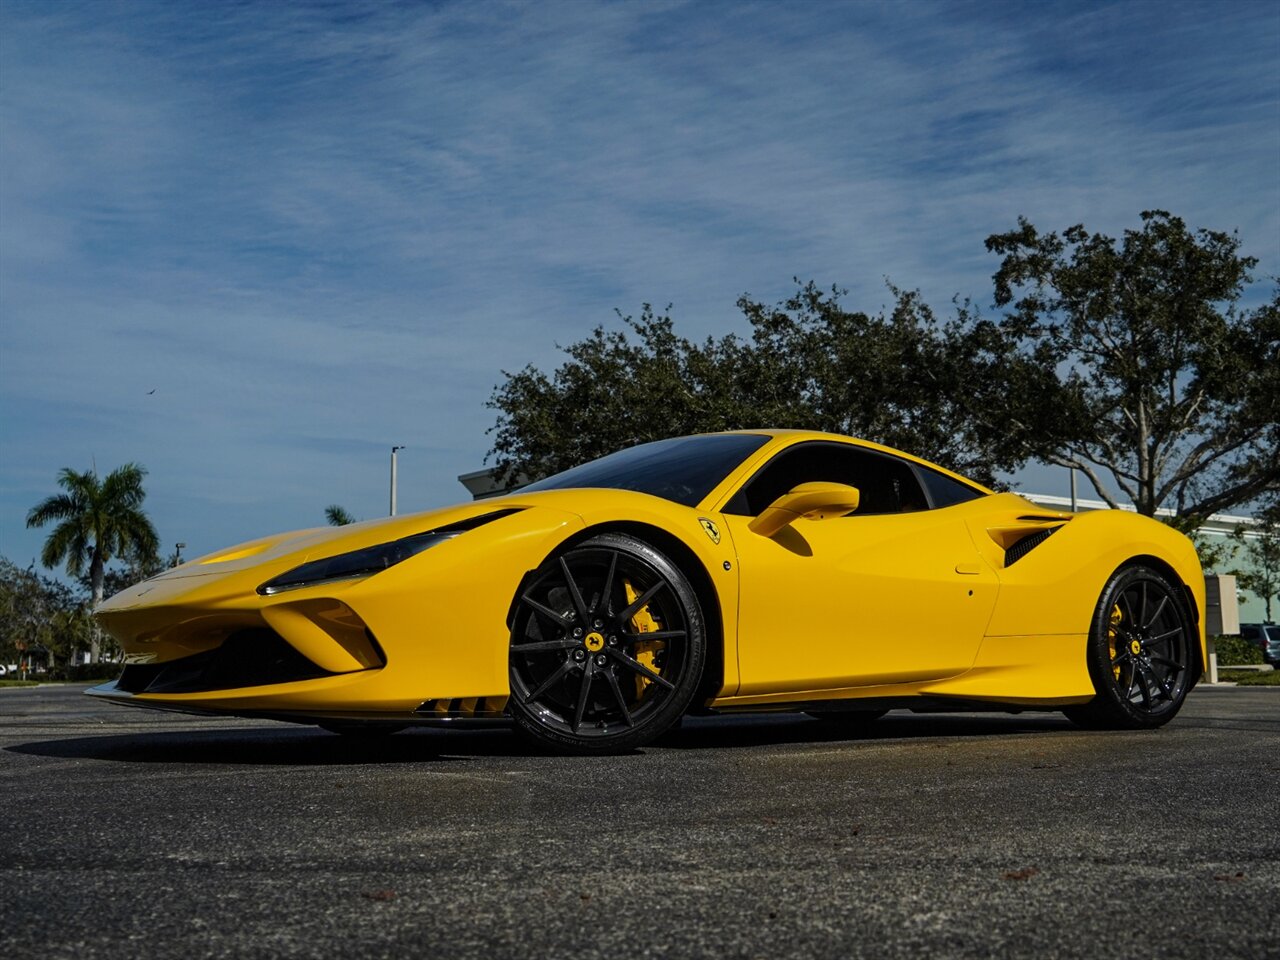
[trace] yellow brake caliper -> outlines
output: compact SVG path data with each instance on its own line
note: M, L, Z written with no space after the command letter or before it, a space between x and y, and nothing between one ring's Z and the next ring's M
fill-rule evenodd
M657 674L661 672L655 663L656 654L665 646L663 641L642 641L635 644L634 657L640 663ZM630 623L633 630L639 634L655 632L661 629L661 625L650 613L647 605L632 617ZM628 578L624 578L623 583L627 605L633 603L638 595ZM637 700L641 697L645 689L652 681L638 673L635 677Z
M1108 641L1110 662L1114 663L1118 654L1118 626L1123 618L1120 607L1115 605L1111 614L1108 632ZM1121 675L1121 667L1118 663L1114 665L1113 672L1115 680L1119 682Z

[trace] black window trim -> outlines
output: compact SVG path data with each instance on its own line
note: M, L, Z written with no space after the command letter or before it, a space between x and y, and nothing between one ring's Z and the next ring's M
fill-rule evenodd
M750 483L771 466L774 461L783 455L806 446L827 446L850 447L870 455L902 464L908 467L928 506L928 510L945 509L945 507L936 507L928 486L921 477L919 465L911 461L875 448L837 439L806 439L783 447L774 453L750 474L733 492L726 501L720 512L729 513L729 508ZM885 514L862 514L862 516L893 516L898 514L887 513ZM855 511L845 519L859 517L859 512ZM981 497L981 492L975 489L974 493ZM747 514L730 514L736 516L747 516Z
M973 499L979 499L988 495L967 480L950 475L939 468L927 467L909 460L901 460L913 469L918 483L923 491L930 510L941 509L957 506L971 501L965 500L939 506L935 504L933 495L929 485L924 479L924 473L932 472L952 482L957 483L971 491L974 495Z

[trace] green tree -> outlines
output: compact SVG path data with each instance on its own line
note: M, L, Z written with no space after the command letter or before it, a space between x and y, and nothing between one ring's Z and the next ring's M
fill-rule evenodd
M1272 609L1272 599L1280 599L1280 523L1271 522L1261 527L1256 537L1246 537L1238 558L1244 560L1247 565L1234 570L1239 587L1256 595L1264 602L1266 622L1273 622Z
M78 472L65 467L59 474L58 483L64 492L47 498L31 510L27 517L27 527L41 527L57 522L42 548L41 562L50 569L65 563L68 574L76 578L88 572L94 609L102 602L107 564L114 558L123 556L149 561L156 557L159 542L155 529L141 507L146 496L142 484L147 470L131 462L116 469L101 481L95 471ZM99 632L95 629L91 647L91 662L98 663L101 645Z
M890 312L873 315L845 309L839 289L826 291L809 282L780 304L767 305L744 296L737 303L752 330L749 341L731 334L697 343L677 335L672 318L645 305L639 317L621 316L623 330L594 329L589 337L563 348L569 358L549 375L531 365L507 377L493 392L488 405L498 411L492 455L500 475L538 478L633 444L685 434L766 427L790 427L852 434L907 450L990 483L996 471L1018 467L1017 449L1001 431L972 427L961 400L995 364L989 327L941 323L915 293L891 288L896 302ZM1003 358L1009 375L1035 379L1037 367L1017 355Z
M347 525L356 522L356 518L340 505L332 504L325 508L325 514L328 524L335 526Z
M684 434L764 425L768 414L750 412L743 399L750 386L738 373L744 345L732 335L698 345L676 334L670 315L659 315L646 303L639 318L620 315L624 330L608 331L598 325L587 338L563 348L569 359L549 375L531 365L515 373L504 372L505 382L496 387L487 405L499 411L493 450L497 468L504 476L539 478L630 445Z
M0 556L0 663L20 663L34 650L42 647L49 651L55 664L60 660L70 664L78 651L88 646L91 633L85 603L74 596L72 590L62 583L39 575L32 569L22 569Z
M993 335L991 325L977 322L966 304L956 320L943 322L916 292L889 286L895 302L889 311L873 314L846 309L839 289L825 291L810 283L800 286L791 298L771 308L745 297L737 302L754 331L740 373L754 385L746 402L771 414L767 425L800 427L856 436L905 450L993 486L998 472L1016 470L1026 460L1021 445L973 416L968 398L989 383L995 371L1005 383L1017 383L1038 420L1047 420L1052 410L1043 402L1041 369L1028 358L1008 349L1007 340Z
M1162 211L1146 211L1141 229L1126 231L1121 241L1077 227L1042 235L1024 218L1013 231L988 237L986 247L1003 258L994 278L996 305L1011 309L988 329L1001 353L1030 359L1042 371L1036 388L1044 392L1026 413L1027 392L995 379L975 397L973 416L1005 429L1029 457L1082 471L1103 499L1117 507L1125 497L1144 515L1170 506L1183 527L1194 528L1214 513L1255 500L1280 486L1280 292L1262 308L1247 312L1237 308L1257 260L1240 254L1237 235L1201 229L1192 233L1182 220ZM1000 410L998 426L983 410Z
M985 482L1034 460L1081 470L1113 508L1128 499L1144 515L1170 506L1177 526L1191 533L1212 514L1275 495L1280 488L1280 292L1258 310L1238 308L1256 261L1240 254L1236 235L1190 229L1176 217L1155 210L1119 241L1078 227L1043 236L1023 218L1015 231L987 238L987 249L1003 257L993 283L1003 315L989 319L964 300L953 317L943 321L914 293L891 287L895 305L876 315L846 309L840 292L802 283L791 298L772 307L743 296L738 304L751 328L749 340L730 335L695 343L677 335L671 317L646 308L614 332L600 328L564 349L568 359L549 374L531 366L505 376L488 401L498 413L491 456L502 475L539 477L635 443L688 433L769 426L808 428L851 434L902 448Z

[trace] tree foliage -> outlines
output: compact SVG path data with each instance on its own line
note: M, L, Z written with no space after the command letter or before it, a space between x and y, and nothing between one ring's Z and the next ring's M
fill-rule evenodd
M1273 623L1272 599L1280 600L1280 523L1271 522L1263 526L1256 537L1245 538L1236 559L1244 560L1246 565L1234 570L1238 586L1261 599L1265 608L1265 620Z
M762 425L768 412L751 410L750 405L759 393L756 383L740 375L744 345L732 335L698 344L676 334L671 316L657 313L646 303L639 317L621 316L624 329L609 331L598 325L589 336L562 349L569 358L550 375L530 365L515 373L503 373L507 380L495 389L487 405L499 411L493 450L498 470L510 477L523 476L532 479L550 474L630 445L679 435Z
M32 569L23 569L0 556L0 663L19 663L34 650L42 647L50 653L55 664L60 661L64 665L74 659L76 652L91 646L93 630L85 603L65 584L38 574ZM20 644L25 645L25 650L18 649Z
M56 524L46 540L41 555L42 564L51 569L63 564L70 576L77 577L88 574L94 608L103 600L107 565L114 558L123 558L141 566L156 561L159 541L155 530L142 508L145 494L142 484L147 470L131 462L116 469L101 481L95 471L78 472L65 467L59 474L57 482L64 492L48 497L28 512L27 527L43 527L51 523ZM91 651L91 662L99 662L100 638L95 630Z
M994 279L996 304L1007 312L986 318L966 300L945 320L912 292L892 287L893 307L874 315L846 308L840 292L802 283L787 301L769 306L745 296L737 302L751 330L747 339L732 334L695 343L677 334L671 317L646 305L638 318L623 317L621 330L597 329L564 349L567 359L550 374L529 365L496 386L488 405L498 412L491 455L505 477L541 477L632 444L683 434L772 426L806 428L856 435L910 451L987 483L1034 460L1081 470L1112 507L1128 500L1144 515L1172 506L1180 526L1192 531L1210 515L1280 491L1280 294L1256 311L1237 309L1256 260L1241 255L1235 234L1191 229L1178 218L1158 211L1142 213L1142 226L1117 240L1076 227L1044 235L1023 218L1014 231L989 237L985 246L1002 258Z
M1280 296L1253 312L1236 308L1257 260L1240 254L1237 235L1201 229L1192 233L1182 220L1162 211L1146 211L1141 229L1126 231L1121 241L1074 226L1061 233L1042 234L1023 218L1015 230L987 238L986 247L1004 258L994 277L996 305L1010 308L997 325L1008 351L1033 359L1043 372L1057 374L1042 385L1058 413L1052 421L1023 416L1018 404L1000 415L1029 458L1081 470L1112 507L1128 498L1142 514L1152 515L1161 505L1173 508L1184 524L1196 525L1214 513L1257 499L1280 484Z
M328 525L338 526L347 525L356 522L356 518L342 506L337 504L331 504L325 508L325 514Z
M696 343L676 334L673 319L645 305L639 317L621 316L624 330L595 329L590 336L563 349L569 358L550 375L531 366L511 375L494 390L488 405L499 412L492 452L499 473L535 479L633 444L685 434L768 427L791 427L851 434L902 448L990 483L996 471L1018 466L1001 432L971 425L961 401L974 375L984 376L993 361L983 342L989 331L968 332L940 322L916 293L894 289L893 309L874 315L845 309L840 290L823 291L809 282L784 302L770 306L744 296L737 304L751 327L750 340L730 334ZM1011 361L1030 377L1028 362L1016 356Z

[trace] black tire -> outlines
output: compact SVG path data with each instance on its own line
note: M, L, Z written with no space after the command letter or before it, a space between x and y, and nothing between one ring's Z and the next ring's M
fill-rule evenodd
M546 560L528 581L515 602L509 659L511 692L508 708L518 733L543 747L569 754L609 754L629 751L654 740L680 720L698 686L706 654L704 619L695 593L681 570L654 547L624 534L601 534Z
M368 738L378 738L390 735L405 729L407 725L384 721L357 721L328 721L317 724L320 728L328 732L347 737Z
M1194 682L1198 639L1181 587L1153 568L1138 564L1119 569L1104 586L1092 621L1086 656L1096 696L1088 703L1063 709L1064 714L1078 725L1092 729L1150 729L1164 725L1177 714Z

